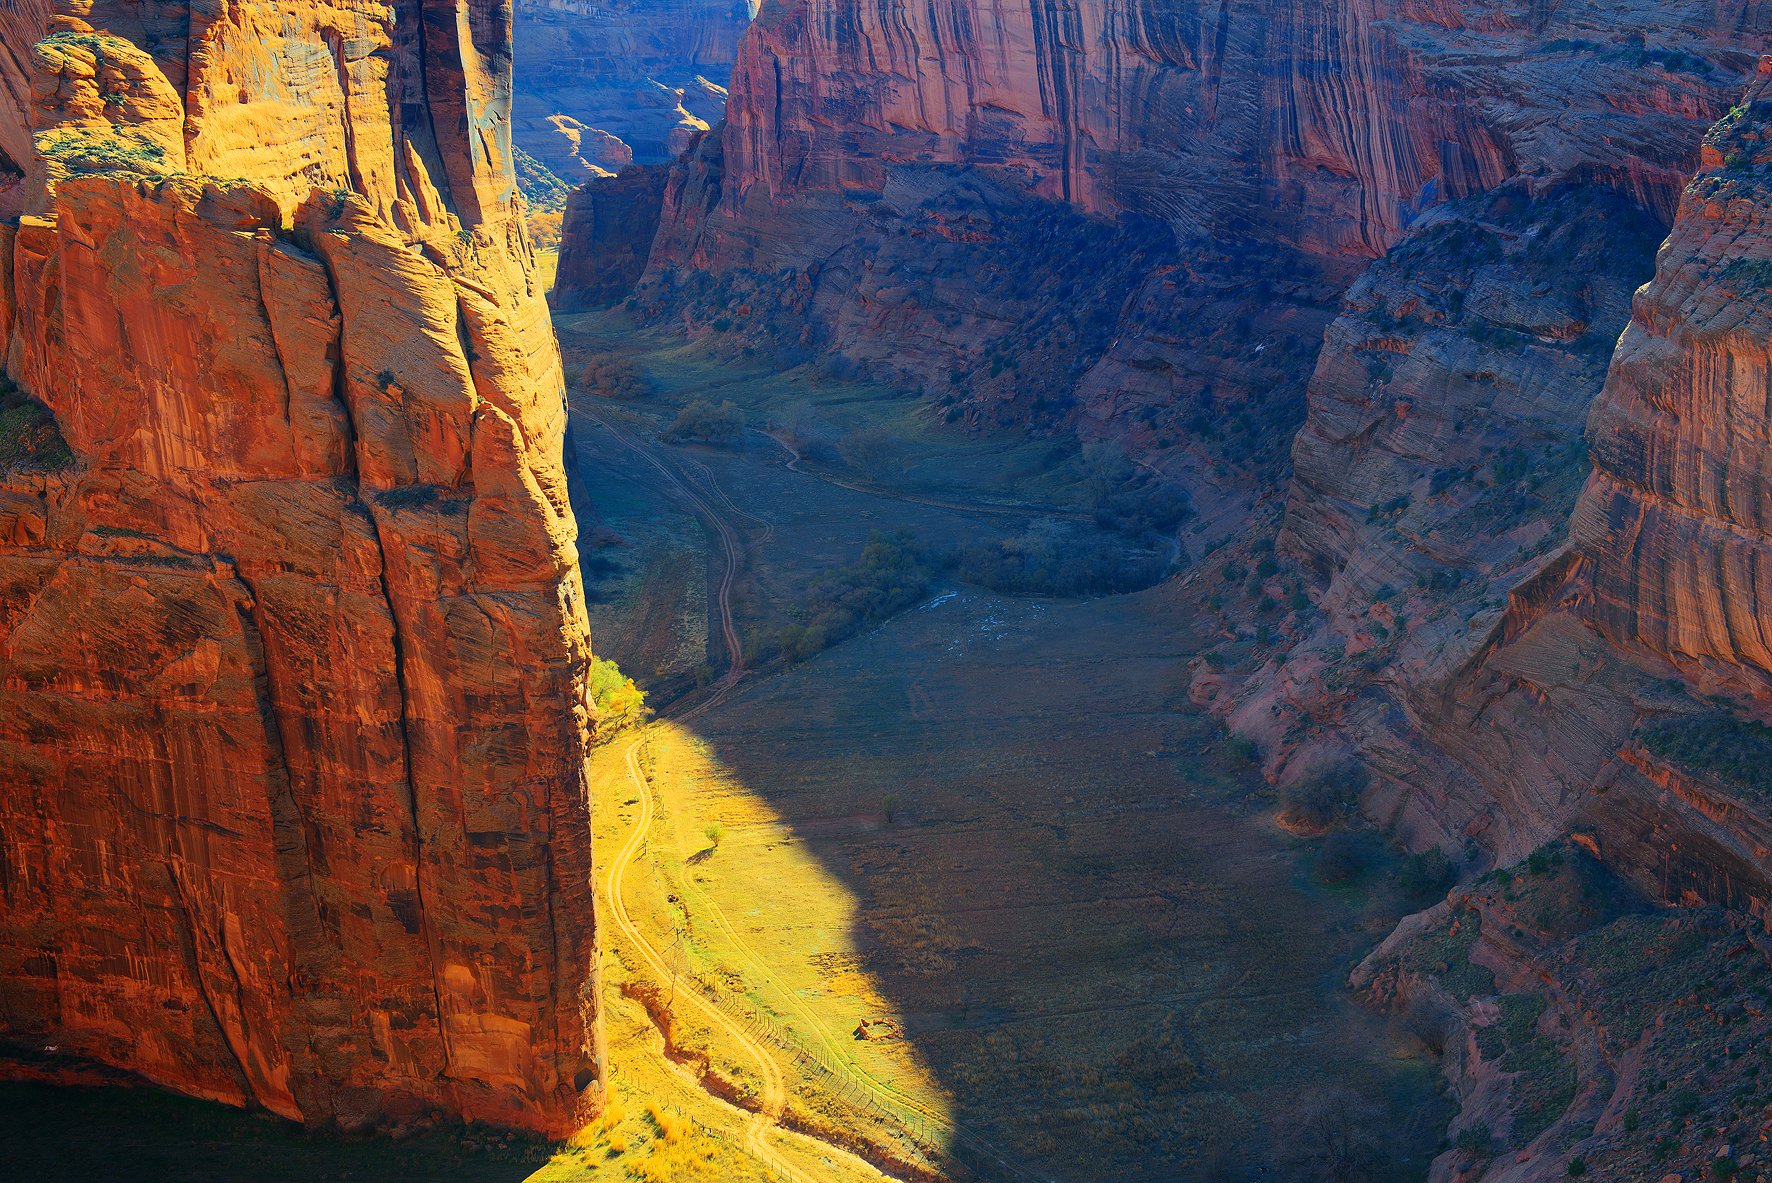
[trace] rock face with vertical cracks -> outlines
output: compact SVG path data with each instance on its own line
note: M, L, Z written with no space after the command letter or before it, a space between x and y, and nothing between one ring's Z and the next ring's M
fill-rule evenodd
M1604 634L1625 647L1647 650L1705 678L1727 681L1761 700L1772 700L1772 274L1772 60L1744 100L1705 140L1703 168L1689 188L1654 281L1642 290L1589 427L1596 469L1575 514L1573 538L1593 566L1593 619Z
M741 43L725 123L670 172L654 242L574 248L568 225L561 290L606 287L606 267L649 252L648 272L633 295L644 314L678 316L693 334L721 320L734 338L809 353L838 352L884 379L924 390L972 425L1056 427L1113 440L1191 490L1196 506L1229 505L1283 476L1286 440L1305 418L1305 387L1327 326L1362 272L1450 208L1470 212L1509 188L1536 202L1561 186L1585 186L1666 226L1700 139L1751 72L1767 17L1761 4L1380 0L1097 0L1004 7L964 0L866 5L849 0L787 0L766 7ZM1214 527L1212 537L1234 532L1241 510ZM1153 225L1174 248L1150 249Z
M570 1129L598 1066L585 788L587 634L562 462L563 377L526 238L512 211L509 8L492 2L136 4L63 3L35 45L7 42L0 66L28 62L29 128L7 127L0 149L26 143L24 216L0 231L0 334L16 407L0 432L37 415L35 433L0 446L0 1039L43 1072L93 1060L190 1094L344 1128L409 1125L444 1114L555 1133Z
M1382 776L1369 807L1412 837L1506 864L1570 829L1657 899L1717 902L1764 914L1772 905L1765 804L1724 769L1677 764L1703 745L1650 742L1649 735L1749 735L1768 709L1765 483L1769 243L1772 63L1762 60L1745 98L1707 135L1657 260L1654 213L1584 183L1448 207L1358 282L1328 336L1294 454L1296 472L1281 546L1320 577L1313 620L1285 651L1218 705L1269 740L1277 764L1345 743ZM1743 42L1765 48L1772 32L1762 15Z

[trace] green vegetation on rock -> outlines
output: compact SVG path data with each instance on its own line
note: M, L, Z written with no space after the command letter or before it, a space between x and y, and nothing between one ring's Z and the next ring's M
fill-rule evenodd
M74 455L59 430L53 415L45 405L26 394L8 379L0 375L0 474L15 471L61 472L74 464Z
M1692 773L1715 780L1723 786L1761 798L1772 798L1772 726L1720 713L1667 719L1644 729L1639 738L1645 748L1655 756Z

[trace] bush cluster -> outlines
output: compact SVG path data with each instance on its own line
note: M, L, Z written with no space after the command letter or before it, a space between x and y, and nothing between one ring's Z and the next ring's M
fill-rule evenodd
M606 356L597 358L588 363L581 372L580 384L583 389L599 397L624 400L641 398L650 393L651 387L646 375L633 363L620 357Z
M716 406L705 400L695 400L680 410L677 416L660 436L666 443L680 443L692 441L721 445L736 443L742 436L745 424L743 412L729 399Z
M870 625L911 607L931 591L939 567L908 529L887 533L873 532L858 561L821 574L810 583L804 623L790 625L780 632L778 642L783 658L790 662L802 660Z

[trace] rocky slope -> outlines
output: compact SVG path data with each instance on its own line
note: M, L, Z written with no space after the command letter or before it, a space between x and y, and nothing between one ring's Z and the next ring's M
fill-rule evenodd
M750 21L754 6L747 0L598 0L516 0L514 128L517 144L568 183L577 184L593 176L617 172L626 163L663 161L687 148L690 138L720 120L740 35Z
M1457 244L1425 259L1406 243L1354 289L1316 373L1281 545L1320 580L1315 603L1267 660L1204 678L1196 688L1265 742L1275 773L1287 781L1349 750L1380 774L1365 809L1421 846L1437 844L1473 870L1498 865L1440 914L1399 933L1365 972L1391 1002L1448 1010L1460 1024L1448 1061L1470 1135L1436 1164L1435 1179L1552 1180L1592 1169L1599 1178L1753 1177L1758 1065L1738 1063L1763 1012L1764 926L1772 898L1772 766L1760 578L1766 411L1767 208L1772 207L1772 58L1703 143L1700 165L1614 352L1583 341L1622 313L1627 285L1602 279L1644 228L1584 192L1449 222ZM1580 915L1532 884L1565 834L1576 857L1615 879L1582 887ZM1600 385L1582 448L1572 437L1590 391ZM1632 915L1589 914L1595 901Z
M1727 628L1720 587L1745 585L1694 574L1728 570L1713 539L1642 539L1632 524L1666 511L1653 504L1628 508L1628 488L1658 489L1679 470L1692 488L1727 468L1694 462L1701 449L1646 441L1661 432L1732 433L1720 393L1739 377L1722 370L1703 410L1654 419L1647 408L1670 408L1671 334L1688 334L1675 310L1704 283L1725 284L1746 265L1708 257L1688 240L1710 221L1692 206L1711 179L1691 190L1662 260L1687 259L1635 299L1636 316L1614 356L1636 283L1648 277L1660 231L1653 213L1607 183L1517 189L1441 210L1354 286L1326 344L1310 389L1310 414L1297 442L1281 547L1316 577L1318 618L1301 628L1298 643L1244 688L1233 712L1283 756L1345 741L1377 760L1406 830L1455 846L1468 837L1503 862L1518 857L1587 809L1590 787L1631 771L1613 766L1637 719L1661 709L1657 680L1674 669L1618 663L1581 622L1593 619L1608 637L1682 666L1687 681L1706 690L1755 672L1750 632L1743 650L1667 638L1703 617ZM1576 547L1568 544L1570 514L1588 468L1581 424L1605 384L1588 436L1599 471L1575 516ZM1655 573L1653 554L1681 554L1674 570ZM1765 47L1772 30L1760 25L1749 40ZM1706 588L1697 604L1671 589ZM1753 616L1752 605L1731 605L1738 622ZM1645 847L1645 876L1663 859ZM1594 610L1558 612L1565 600Z
M598 1069L585 785L587 635L562 458L564 381L512 194L508 9L489 3L140 5L99 1L65 6L33 48L6 34L7 93L27 65L31 127L6 126L6 159L26 143L23 217L0 231L0 331L12 393L0 429L0 959L0 1030L16 1070L58 1074L95 1061L195 1095L350 1128L409 1124L445 1114L552 1132L568 1130Z

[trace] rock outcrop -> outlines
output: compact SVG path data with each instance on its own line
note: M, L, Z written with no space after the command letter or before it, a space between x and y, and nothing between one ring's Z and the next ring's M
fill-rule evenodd
M1596 469L1574 518L1573 540L1592 568L1592 618L1606 637L1631 650L1644 650L1681 668L1694 683L1730 688L1764 702L1772 701L1772 415L1766 396L1772 385L1772 229L1772 61L1751 91L1705 141L1703 166L1689 189L1653 282L1642 290L1588 429Z
M9 67L28 64L31 128L5 127L7 160L26 143L24 216L0 231L0 336L17 406L0 427L54 417L10 450L0 501L0 1038L42 1072L93 1060L190 1094L343 1128L408 1125L446 1115L554 1133L569 1130L599 1073L586 789L588 635L561 454L565 415L559 357L512 195L509 8L494 3L141 5L96 1L61 5L34 46L6 39L3 93L19 94Z
M721 119L739 39L755 10L749 0L601 0L595 4L572 0L516 0L515 70L518 83L513 109L517 144L571 185L618 169L627 162L663 162L686 149L691 139Z
M1663 745L1726 754L1754 739L1752 716L1765 714L1759 457L1765 434L1765 327L1753 320L1760 301L1760 114L1767 85L1765 76L1708 138L1651 284L1626 301L1652 265L1653 212L1608 182L1500 195L1504 205L1451 205L1357 282L1325 345L1299 440L1281 547L1318 576L1317 615L1270 663L1227 694L1206 689L1243 727L1266 737L1277 760L1302 765L1345 743L1383 775L1368 807L1413 838L1482 861L1510 862L1575 826L1608 861L1660 901L1710 901L1760 913L1772 896L1763 807L1742 786L1671 766L1640 741L1645 729L1702 732L1709 746ZM1716 721L1713 694L1728 694L1748 719ZM1763 17L1743 41L1766 48L1772 32ZM1576 433L1595 395L1586 449Z

